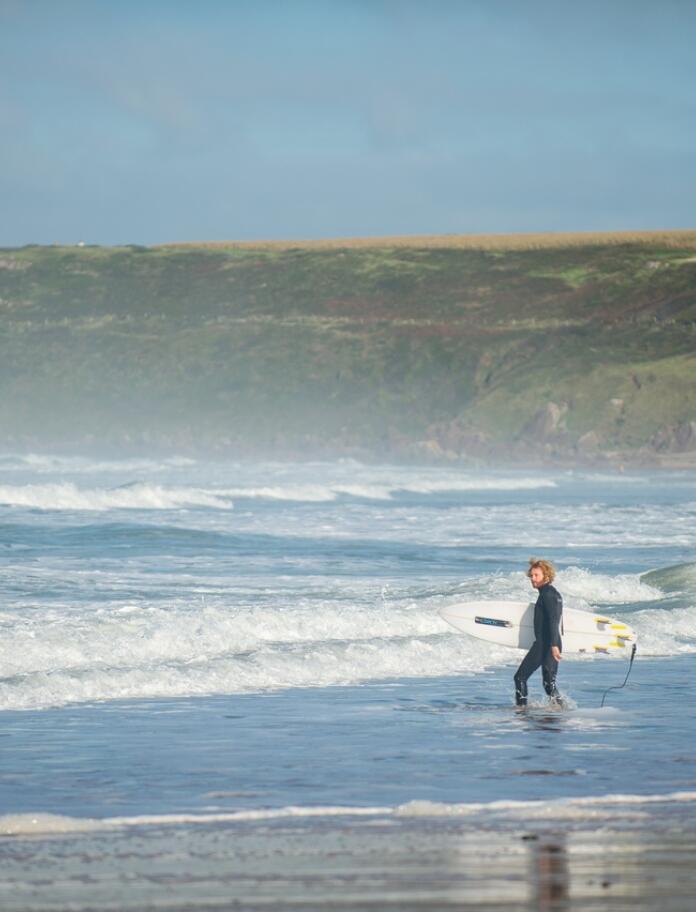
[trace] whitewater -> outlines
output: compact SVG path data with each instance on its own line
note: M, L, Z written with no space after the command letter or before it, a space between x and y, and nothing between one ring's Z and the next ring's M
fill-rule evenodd
M696 602L692 583L661 586L660 569L690 561L696 522L696 479L693 475L506 472L362 465L353 461L308 465L199 463L186 458L106 460L28 454L0 457L0 525L5 559L0 570L0 709L29 710L95 701L263 692L447 675L474 676L515 664L516 652L457 635L438 616L438 608L461 599L524 599L533 596L523 570L530 555L549 556L559 565L558 585L568 606L611 613L636 628L642 656L668 657L696 652Z

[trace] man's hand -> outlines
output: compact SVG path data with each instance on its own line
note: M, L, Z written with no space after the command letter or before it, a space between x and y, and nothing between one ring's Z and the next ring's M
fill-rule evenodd
M563 658L559 647L555 646L551 646L551 654L554 660L559 661Z

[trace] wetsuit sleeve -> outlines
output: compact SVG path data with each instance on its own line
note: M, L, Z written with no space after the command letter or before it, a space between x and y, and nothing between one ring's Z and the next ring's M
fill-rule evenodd
M559 593L554 589L549 589L544 594L544 610L546 617L546 621L545 625L548 638L548 647L556 646L560 649L562 648L561 635L562 599Z

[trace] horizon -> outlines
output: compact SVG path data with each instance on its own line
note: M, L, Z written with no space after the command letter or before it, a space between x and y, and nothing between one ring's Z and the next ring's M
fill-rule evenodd
M230 248L287 250L297 248L321 249L387 247L408 248L476 249L506 249L515 250L571 247L601 244L659 244L684 248L696 245L696 227L678 229L649 229L605 231L571 231L462 234L396 235L312 238L275 238L165 241L145 245L133 244L99 244L80 241L74 243L26 244L19 246L0 246L0 250L17 251L33 247L42 248L91 250L96 249L114 250L142 247L155 250L169 248L176 249L199 248L220 249Z

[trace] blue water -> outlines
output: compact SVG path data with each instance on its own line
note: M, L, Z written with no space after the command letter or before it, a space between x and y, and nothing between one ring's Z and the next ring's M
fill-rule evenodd
M563 682L583 708L559 714L541 705L522 715L510 710L510 669L473 678L403 679L397 683L374 683L360 687L312 688L267 694L76 706L50 712L4 713L0 769L4 813L40 812L102 818L120 815L207 813L293 806L400 806L417 799L454 805L499 801L537 801L617 794L654 795L696 790L695 708L692 696L696 657L639 660L631 687L611 695L606 708L598 709L603 689L621 681L622 676L605 662L598 671L588 663L568 663Z
M695 677L696 668L695 473L502 472L333 464L248 466L176 460L110 460L8 455L0 460L0 815L59 814L69 818L233 813L292 807L400 808L419 801L458 806L521 801L535 802L696 792ZM571 704L563 713L547 708L537 676L530 683L535 704L526 715L513 711L511 678L521 654L457 634L439 617L438 608L461 599L533 597L523 570L530 555L553 559L566 605L609 613L634 626L640 649L629 683L598 709L604 689L622 683L628 666L622 658L563 658L559 681Z

